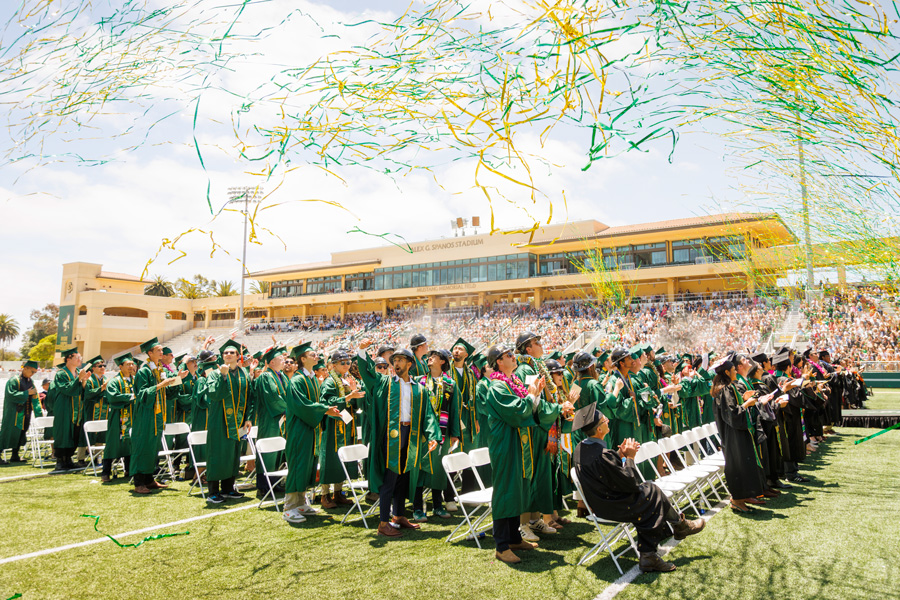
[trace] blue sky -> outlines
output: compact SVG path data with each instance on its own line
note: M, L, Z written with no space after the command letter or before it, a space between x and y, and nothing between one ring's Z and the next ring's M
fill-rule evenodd
M0 312L12 314L25 330L30 310L58 300L62 263L80 261L103 263L105 270L138 274L159 251L161 242L196 227L212 232L221 248L210 258L209 236L196 233L185 236L179 246L187 256L167 265L179 253L163 250L149 270L173 278L198 274L237 282L240 274L241 218L226 212L211 223L206 193L217 208L225 201L227 187L255 183L246 163L236 158L229 118L242 99L273 72L314 61L324 53L365 39L369 32L341 25L369 19L391 21L408 7L404 2L352 2L316 3L273 0L247 6L234 28L238 34L273 27L278 33L246 47L252 55L232 61L202 95L196 130L193 126L197 87L171 76L130 102L122 102L93 120L81 119L82 124L49 125L39 132L47 153L113 156L115 161L93 167L68 159L37 164L29 159L6 163L0 173L0 207L8 256L0 270L6 284L0 292ZM282 240L260 232L261 245L251 245L247 264L250 271L288 264L326 260L333 251L378 245L378 239L347 231L355 227L374 233L391 232L412 241L451 235L449 224L451 217L479 215L486 222L490 213L483 195L474 185L472 160L462 160L446 166L395 178L357 167L338 171L343 180L300 163L269 200L285 203L266 211L259 221ZM740 182L728 176L724 142L710 133L683 131L671 163L666 143L597 162L584 172L589 141L583 131L562 129L541 147L535 136L521 138L521 145L546 158L548 165L536 164L535 179L548 197L532 207L526 195L512 188L505 190L513 202L495 205L498 227L511 228L529 224L528 214L546 215L552 201L554 221L596 219L611 225L654 221L706 213L741 197ZM21 158L24 153L11 128L0 144L6 158ZM310 198L340 203L347 211L319 202L302 202ZM133 126L134 136L109 137L108 133L126 131ZM134 150L123 150L145 135L146 141ZM206 165L201 166L194 143L194 133ZM22 115L7 112L5 121L17 121ZM218 19L216 28L228 27L226 19ZM98 14L109 8L95 1ZM566 213L561 200L563 192L569 209Z

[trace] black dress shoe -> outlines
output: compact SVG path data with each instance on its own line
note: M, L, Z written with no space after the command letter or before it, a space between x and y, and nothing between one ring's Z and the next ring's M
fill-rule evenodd
M787 479L790 481L796 483L806 483L810 482L810 480L798 474Z
M793 486L792 486L780 481L776 481L772 486L773 488L780 489L793 489Z

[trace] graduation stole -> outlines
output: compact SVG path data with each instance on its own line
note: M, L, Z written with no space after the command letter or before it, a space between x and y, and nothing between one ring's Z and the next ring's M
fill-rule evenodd
M755 428L751 421L749 411L745 411L745 415L747 423L751 436L752 445L754 452L754 457L759 468L762 468L762 466L755 440ZM730 384L736 400L743 399L735 383L733 382Z
M182 387L182 391L186 388L189 395L193 396L193 391L197 377L196 375L192 375L189 373L187 377L183 380ZM187 411L183 409L179 411L182 415L186 415ZM177 403L176 408L177 410Z
M70 398L72 417L72 423L77 424L80 422L82 415L83 402L75 402L75 395L71 395ZM75 379L75 375L65 366L61 372L66 378L66 384ZM83 387L79 396L80 397L83 393Z
M411 406L411 423L408 449L407 464L412 460L412 468L417 468L419 460L419 425L422 413L422 390L419 388L419 394L418 412L416 409L415 398L418 385L410 378ZM398 454L400 430L390 430L386 454L386 468L390 468L390 459L391 439L398 440ZM387 423L390 428L391 408L391 400L393 396L393 390L394 378L388 378L388 384ZM396 376L397 390L397 398L402 403L402 388L400 379ZM400 464L398 455L398 473L403 474L406 469L406 464ZM398 426L401 412L398 406ZM415 436L415 443L412 441Z
M530 427L517 427L517 433L522 453L522 460L523 478L530 480L533 476L533 468L534 470L532 451L532 436ZM500 371L495 371L490 376L491 379L502 383L507 389L509 393L519 398L524 398L528 395L523 384L515 375L507 376Z
M317 377L313 376L307 376L303 371L301 365L301 369L297 371L299 377L303 384L306 391L306 395L311 403L319 403L321 398L320 385ZM314 437L314 454L318 456L318 452L320 443L320 437L318 433L312 437ZM312 382L312 389L310 386L310 382ZM320 425L315 428L320 429Z
M26 395L26 403L21 408L17 408L14 420L14 428L19 429L23 429L24 425L25 411L28 405L28 401L30 397ZM32 383L29 379L27 387L25 384L25 379L20 375L18 378L18 385L19 391L27 391L32 388Z
M119 419L120 429L120 435L122 439L126 439L129 437L128 430L132 425L132 406L126 406L120 409ZM132 386L130 381L122 376L121 373L116 377L122 381L121 392L129 394L132 394Z
M461 431L469 430L475 434L479 433L479 427L476 416L474 399L475 391L475 377L468 365L464 363L461 375L456 369L455 365L451 365L452 373L452 377L459 392L461 405L460 410L460 417ZM463 409L468 410L468 423L463 423ZM460 446L461 450L466 450L463 446L465 437L461 436L460 441Z
M349 386L345 385L343 379L335 370L331 370L329 376L335 384L337 390L341 399L343 399L347 408L352 408L349 400L345 399L351 392ZM345 422L341 419L336 423L335 432L335 448L342 447L338 444L338 432L345 437L344 444L346 440ZM355 411L349 411L352 417L352 431L356 431L355 418Z
M166 401L165 388L158 388L154 390L154 434L158 436L159 432L157 414L161 417L163 426L165 423L165 405ZM159 367L155 365L157 368L152 368L148 367L154 377L156 384L159 384L162 380Z
M433 378L430 371L424 379L423 383L431 394L430 399L433 408L439 419L439 426L442 436L440 443L443 444L446 437L446 432L449 425L449 417L451 398L454 382L444 374L437 378Z
M105 395L101 395L100 400L96 402L93 408L93 420L103 420L107 418L108 406L105 399ZM92 373L91 379L97 382L99 388L102 386L105 378L96 379Z
M545 448L545 452L552 455L557 455L559 451L559 446L561 427L560 429L559 416L554 422L548 434L548 440ZM570 390L568 381L563 375L562 380L562 385L557 387L556 399L558 403L562 403L568 398L568 394ZM563 392L563 398L559 398L559 392Z
M230 395L230 402L226 399L223 403L223 412L226 424L228 438L234 440L240 440L240 435L239 430L242 424L243 415L246 407L248 389L246 377L241 367L238 367L224 375L228 382ZM231 376L232 373L236 373L238 382L237 391L237 397L235 397L235 391Z
M616 370L616 373L623 381L625 388L628 392L632 400L635 415L637 424L639 427L641 424L637 404L637 400L635 392L632 384L630 375L623 377L620 371Z

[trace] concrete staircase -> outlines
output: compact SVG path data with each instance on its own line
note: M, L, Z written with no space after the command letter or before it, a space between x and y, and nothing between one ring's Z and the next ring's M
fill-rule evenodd
M807 333L801 333L799 329L800 320L802 316L800 310L800 300L793 300L781 326L773 332L765 346L766 353L772 354L776 349L786 345L798 350L804 350L808 345L809 339Z

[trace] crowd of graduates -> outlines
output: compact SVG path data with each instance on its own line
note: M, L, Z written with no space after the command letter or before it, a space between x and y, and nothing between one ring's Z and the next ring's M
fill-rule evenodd
M54 418L52 435L57 474L84 470L85 422L106 420L107 431L90 440L92 445L103 444L101 481L112 482L119 459L139 496L166 487L160 452L165 424L187 422L192 432L207 431L206 445L193 448L198 468L187 454L182 475L208 485L207 503L220 504L245 495L235 487L251 426L257 427L256 439L283 437L285 451L256 457L257 495L262 498L277 482L264 477L287 463L288 476L274 491L285 496L283 519L299 524L324 509L352 503L343 490L347 477L358 477L356 463L340 463L338 449L362 442L369 448L365 468L371 500L380 499L378 534L394 539L431 518L447 518L456 510L454 489L440 459L451 452L488 448L492 463L478 469L484 484L493 487L492 517L497 558L510 564L521 561L514 551L534 549L540 536L552 535L571 523L562 513L563 497L572 492L571 467L584 468L589 492L611 485L589 476L617 448L624 469L640 445L716 421L721 439L732 509L742 513L806 479L797 468L841 419L841 410L865 397L864 383L856 370L832 360L827 351L798 353L784 347L771 357L764 354L675 353L647 344L566 354L545 352L540 334L525 330L511 346L501 343L479 351L461 337L448 349L432 348L423 334L413 335L408 347L375 346L371 339L353 340L323 358L308 342L289 349L276 344L252 357L233 339L212 350L210 337L197 355L177 355L154 339L141 345L144 361L127 354L113 359L118 371L107 373L107 362L99 356L84 362L76 347L66 350L42 405ZM12 448L16 462L28 428L26 417L41 410L32 376L38 365L28 361L19 376L7 381L0 449ZM703 524L686 521L644 486L638 492L662 512L654 527L666 520L682 537L700 530ZM675 568L655 555L655 544L647 541L641 551L641 569L666 571ZM460 492L477 489L473 472L465 471ZM166 440L166 448L186 448L185 435ZM576 458L591 455L595 462L583 467ZM642 464L641 471L650 480L654 474ZM585 443L594 454L577 450ZM430 513L425 492L430 489Z

